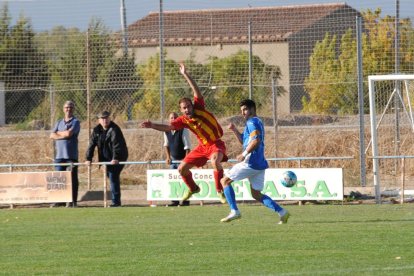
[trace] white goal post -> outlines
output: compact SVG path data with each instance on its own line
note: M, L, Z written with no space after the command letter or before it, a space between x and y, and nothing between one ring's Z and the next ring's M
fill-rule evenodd
M393 97L397 96L410 122L410 125L414 132L414 121L413 114L411 106L411 100L409 94L409 81L414 81L414 75L390 74L392 75L374 75L368 76L369 96L369 100L371 131L371 142L373 161L373 176L376 202L381 204L380 176L379 178L379 156L377 131L380 124L377 125L376 110L377 106L376 99L376 88L375 83L383 81L394 81L397 83L398 81L403 84L402 89L406 91L407 102L405 105L403 98L399 89L399 85L395 85L387 103L385 106L384 112L380 118L380 123L383 116L386 112L388 107L389 107Z

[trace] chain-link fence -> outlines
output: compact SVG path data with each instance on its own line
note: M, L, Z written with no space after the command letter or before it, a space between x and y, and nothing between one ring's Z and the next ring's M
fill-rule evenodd
M268 157L305 156L356 156L353 162L323 161L306 163L302 166L346 166L350 186L360 184L360 142L359 131L362 126L358 116L360 112L369 114L367 82L362 93L365 100L363 110L358 110L358 88L357 17L362 17L361 61L363 81L369 74L414 73L414 29L410 18L396 18L395 14L381 13L377 8L389 11L395 9L390 1L374 1L372 9L359 9L343 3L258 7L253 0L250 8L241 8L159 11L161 2L154 1L146 15L135 18L124 28L110 29L100 15L100 7L94 7L95 15L83 29L55 25L46 30L36 30L36 22L23 16L12 20L6 4L2 5L0 19L0 79L5 88L0 93L0 105L4 112L3 119L0 112L0 123L12 130L48 130L62 114L62 104L69 99L76 103L76 116L85 124L102 110L109 110L124 129L136 129L137 121L145 119L164 120L169 112L178 110L178 101L181 97L193 95L178 69L178 63L183 60L204 95L208 109L214 113L223 124L238 120L238 100L251 97L258 105L258 112L269 128ZM154 136L159 143L154 142L153 132L140 129L133 134L128 142L131 148L137 148L148 142L144 151L133 153L131 159L140 160L144 158L161 159L161 137ZM139 11L128 9L128 2L124 14L131 18ZM31 160L13 160L10 153L9 163L25 163ZM50 12L61 13L66 11L50 6ZM280 162L279 166L289 166L293 164ZM367 160L368 178L371 161ZM229 151L238 152L235 144ZM369 141L368 133L364 140Z

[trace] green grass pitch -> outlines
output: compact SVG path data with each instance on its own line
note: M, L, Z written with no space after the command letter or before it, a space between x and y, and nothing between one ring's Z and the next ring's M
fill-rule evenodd
M286 206L292 215L287 225L278 225L276 215L263 206L248 204L239 204L243 219L227 223L219 223L220 219L228 214L228 207L212 205L184 207L164 207L82 208L70 209L64 208L0 209L0 263L2 275L414 275L414 205L318 205Z

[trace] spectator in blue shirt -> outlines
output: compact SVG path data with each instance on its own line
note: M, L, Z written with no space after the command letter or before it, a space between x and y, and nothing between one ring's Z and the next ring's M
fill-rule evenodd
M80 121L73 115L75 107L74 102L70 101L66 101L63 106L64 118L58 121L54 127L49 137L54 140L55 146L55 158L54 163L78 163L78 137L80 130ZM72 178L72 207L76 207L77 205L78 188L79 184L78 177L78 166L57 166L54 168L58 171L64 171L72 168L71 174Z

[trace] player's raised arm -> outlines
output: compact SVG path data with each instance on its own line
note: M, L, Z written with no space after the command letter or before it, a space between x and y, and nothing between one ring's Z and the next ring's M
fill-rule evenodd
M184 63L181 63L179 64L180 68L180 72L184 77L187 81L191 88L193 92L194 97L200 98L201 99L203 97L197 85L187 71Z
M173 130L173 127L171 125L161 124L155 123L148 120L141 123L141 125L142 128L151 128L160 131L168 131Z

